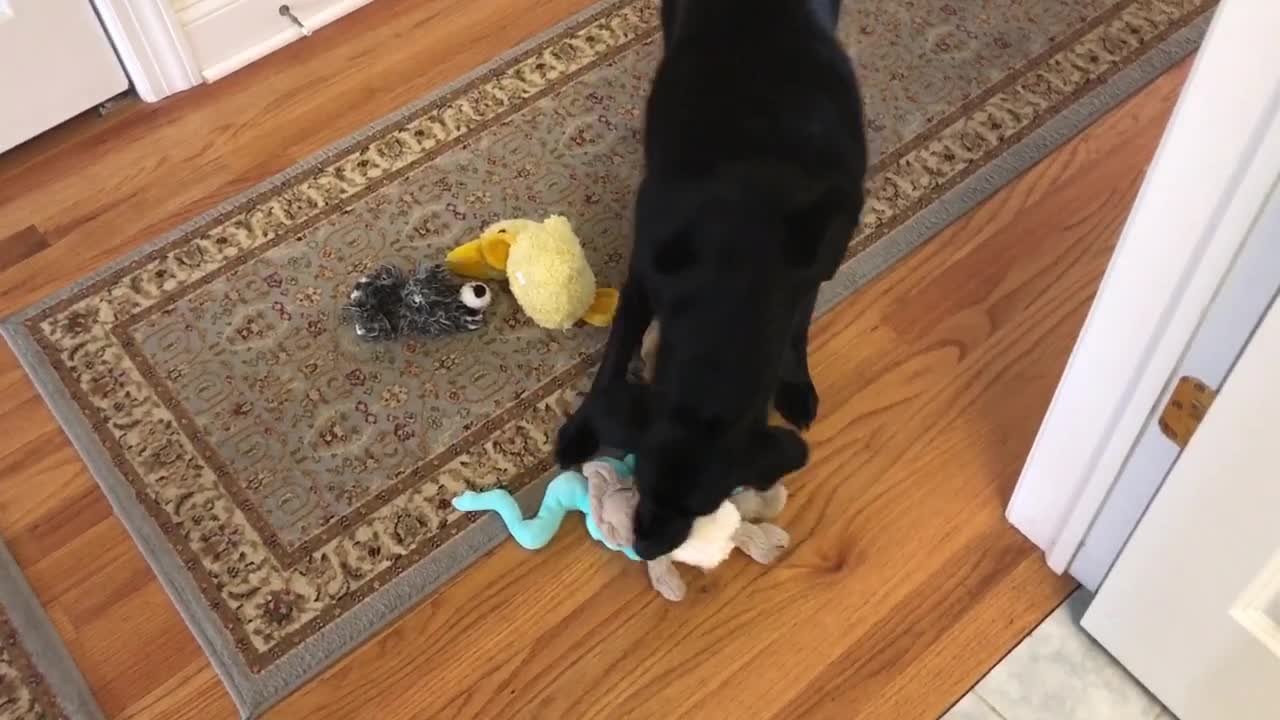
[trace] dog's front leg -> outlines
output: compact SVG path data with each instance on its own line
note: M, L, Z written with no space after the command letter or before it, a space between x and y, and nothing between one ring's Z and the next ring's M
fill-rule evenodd
M743 486L761 492L768 492L784 477L803 468L808 463L809 453L807 443L795 432L788 428L769 426L755 431L741 457L740 465Z
M646 289L641 281L633 274L622 289L618 312L611 326L600 367L592 385L592 391L600 387L626 380L627 369L641 347L644 336L654 317L653 307Z
M556 458L562 468L575 466L589 459L600 451L601 441L600 413L607 415L615 411L615 403L606 401L605 396L625 382L628 366L640 347L645 333L653 318L653 308L646 289L634 272L622 289L619 308L611 327L599 369L583 403L564 424L557 435ZM609 434L626 435L621 432Z
M799 304L791 333L788 338L781 365L778 384L774 398L774 406L785 420L798 428L807 429L817 417L819 398L810 374L807 351L809 331L817 299L817 288Z

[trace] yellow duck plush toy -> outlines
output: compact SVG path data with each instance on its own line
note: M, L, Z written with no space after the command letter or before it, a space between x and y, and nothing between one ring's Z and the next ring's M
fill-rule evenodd
M566 218L557 215L540 222L524 219L500 221L486 228L478 238L456 248L446 256L446 266L460 276L480 280L508 280L512 293L524 312L539 326L550 329L566 329L581 321L600 327L609 325L616 311L619 299L618 290L597 288L595 277L572 226Z

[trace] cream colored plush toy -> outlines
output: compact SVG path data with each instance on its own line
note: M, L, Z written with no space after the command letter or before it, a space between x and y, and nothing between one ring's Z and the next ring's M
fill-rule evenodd
M686 586L675 563L697 567L705 571L713 569L727 558L736 547L761 564L770 564L784 552L790 543L789 535L780 527L763 521L772 519L782 512L788 497L786 487L779 483L767 492L743 489L724 502L714 513L695 519L689 538L671 553L647 563L652 586L666 599L678 602L687 593ZM589 464L583 467L588 478L591 510L604 540L628 548L635 541L631 525L638 497L630 479L621 476L610 466ZM657 321L649 326L644 336L640 353L639 380L652 382L660 337Z
M785 487L779 483L766 493L744 489L722 503L715 512L695 519L689 537L672 552L646 564L652 586L669 601L681 601L687 593L687 587L676 564L688 565L707 571L712 570L728 558L736 547L760 564L771 564L786 551L790 540L786 531L776 525L761 521L771 519L781 512L787 499ZM634 542L633 519L639 498L630 474L630 464L597 460L584 464L582 473L587 482L589 505L586 515L594 521L601 541L609 547L630 548Z
M562 216L554 215L541 222L525 219L503 220L485 229L479 237L454 249L446 258L446 266L455 274L478 280L508 280L512 293L524 312L539 326L550 329L567 329L580 321L602 327L610 323L616 311L619 298L617 290L597 288L594 274L569 221Z

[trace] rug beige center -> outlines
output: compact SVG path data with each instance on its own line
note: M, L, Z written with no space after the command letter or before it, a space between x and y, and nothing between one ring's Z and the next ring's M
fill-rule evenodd
M626 0L604 5L449 90L373 127L10 321L6 332L246 714L259 711L401 612L502 538L495 525L455 513L449 500L465 488L530 489L552 469L549 454L558 423L579 399L606 333L590 327L550 333L531 324L501 288L484 330L467 334L373 345L357 340L340 311L354 278L377 265L434 262L494 219L562 213L570 217L603 284L620 284L628 254L631 205L641 170L641 110L659 51L657 0ZM849 3L840 32L861 73L874 156L867 213L844 270L824 295L827 306L884 268L1194 47L1212 0L861 0Z

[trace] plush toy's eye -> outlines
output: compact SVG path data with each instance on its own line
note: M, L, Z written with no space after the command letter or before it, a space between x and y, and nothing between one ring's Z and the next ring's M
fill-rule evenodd
M460 298L464 305L475 310L482 310L486 308L490 305L492 298L487 286L482 283L473 282L463 285L460 291Z

